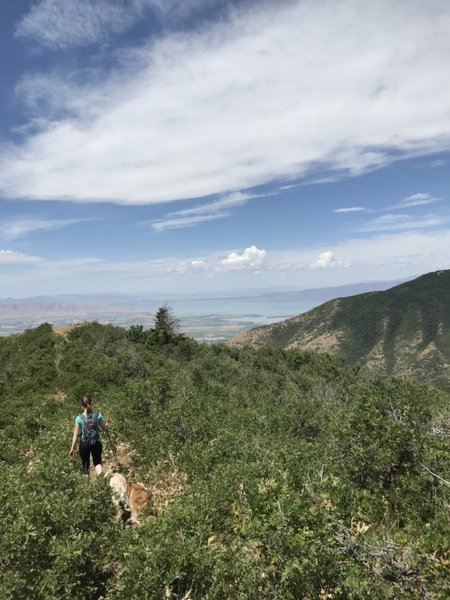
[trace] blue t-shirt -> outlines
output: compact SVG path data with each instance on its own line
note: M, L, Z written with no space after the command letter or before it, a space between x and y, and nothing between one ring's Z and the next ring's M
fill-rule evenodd
M78 414L75 420L75 423L79 425L80 429L80 436L81 438L83 427L83 421L82 417L85 415L81 414ZM103 417L101 413L96 411L92 412L97 412L97 416L98 436L99 441L100 439L100 425L103 420Z

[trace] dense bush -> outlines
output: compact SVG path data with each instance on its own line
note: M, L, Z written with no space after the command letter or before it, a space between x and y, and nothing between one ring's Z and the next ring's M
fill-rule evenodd
M0 593L2 598L181 599L445 598L448 594L449 485L449 396L419 383L390 380L370 380L359 376L356 368L326 355L277 349L256 350L201 345L179 336L169 341L94 323L74 329L66 341L53 335L49 325L0 341L2 396L0 447L3 485L1 489ZM80 474L78 458L72 462L66 458L80 394L88 392L111 423L111 437L104 440L106 458L114 460L110 450L120 447L123 469L130 481L143 481L151 493L150 518L133 530L115 522L108 488L103 478L89 483Z

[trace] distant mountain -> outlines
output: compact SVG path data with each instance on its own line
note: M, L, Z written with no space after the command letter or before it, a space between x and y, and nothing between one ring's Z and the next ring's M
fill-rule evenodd
M61 301L36 300L24 301L18 300L14 302L10 301L0 301L0 318L5 319L36 318L51 319L59 315L69 315L74 317L94 313L94 311L107 313L119 310L108 306L81 304Z
M365 371L385 375L402 375L425 379L450 388L450 270L430 273L385 291L365 293L346 298L337 298L298 316L273 324L259 327L234 337L228 343L232 345L260 347L269 346L309 349L340 355L351 362L360 364Z
M215 300L234 300L270 302L297 302L301 303L322 302L338 297L344 297L368 291L385 290L395 284L407 281L403 280L372 282L364 282L335 287L329 287L309 289L290 286L283 286L248 289L239 289L167 294L162 293L144 294L105 293L91 294L68 294L46 295L16 298L9 297L0 299L0 309L12 305L17 307L22 306L37 307L48 312L53 308L69 309L82 307L83 308L101 305L103 309L120 306L128 308L139 308L150 303L169 303L181 300L196 302Z
M341 286L320 288L282 291L278 289L271 292L255 293L260 291L256 290L253 295L243 296L239 299L243 300L271 302L287 302L310 303L321 303L333 299L346 297L365 292L385 290L397 284L403 283L411 278L405 279L398 280L354 283Z

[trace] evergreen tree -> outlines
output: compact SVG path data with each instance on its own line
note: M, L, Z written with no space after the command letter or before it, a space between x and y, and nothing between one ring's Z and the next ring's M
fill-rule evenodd
M179 321L174 317L172 309L166 305L159 308L155 316L153 332L155 341L161 345L165 345L174 342L178 336Z
M139 342L143 341L145 337L143 325L131 325L127 331L127 337L130 341L135 342Z

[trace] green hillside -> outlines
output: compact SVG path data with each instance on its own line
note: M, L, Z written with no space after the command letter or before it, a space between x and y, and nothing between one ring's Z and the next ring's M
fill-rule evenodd
M6 600L99 599L215 599L446 598L449 591L449 395L418 383L364 378L338 358L297 350L236 348L200 345L188 339L143 332L138 326L127 331L94 323L73 329L66 338L55 335L49 324L0 341L0 461L2 477L0 512L0 597ZM68 460L72 427L80 396L88 392L111 425L111 440L103 439L108 463L119 460L129 482L144 481L151 493L150 517L134 529L115 522L109 489L103 477L89 482L82 477L78 460ZM114 444L121 459L111 456Z
M428 274L385 291L366 293L351 297L336 299L297 317L271 325L257 328L233 338L231 345L271 346L286 348L305 348L334 353L353 363L360 365L368 372L380 375L402 375L422 378L450 389L450 269Z

